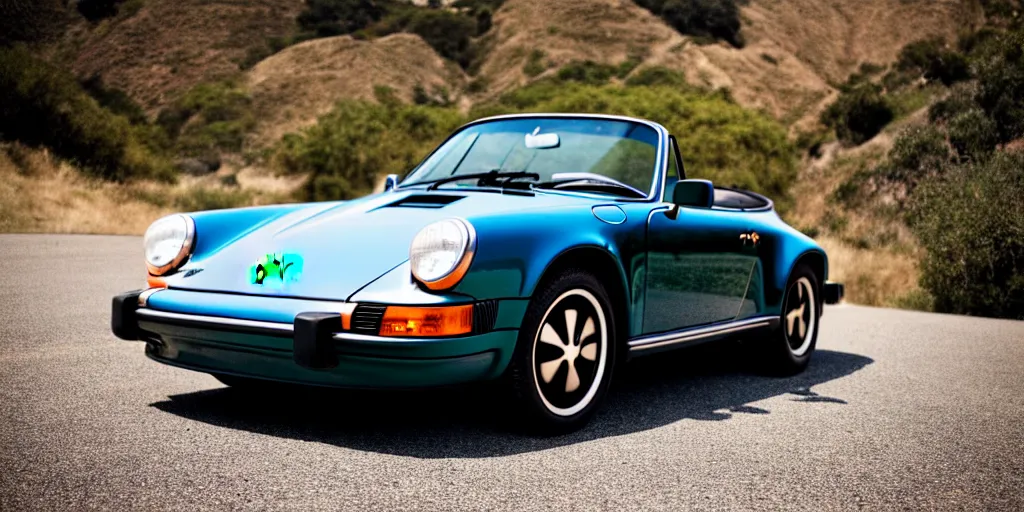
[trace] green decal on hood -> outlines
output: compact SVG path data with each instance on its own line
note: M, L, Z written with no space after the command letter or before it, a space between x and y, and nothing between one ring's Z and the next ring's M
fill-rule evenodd
M297 254L281 253L269 253L260 258L249 268L249 278L251 283L259 285L272 286L281 286L289 282L294 282L299 279L303 270L303 258Z

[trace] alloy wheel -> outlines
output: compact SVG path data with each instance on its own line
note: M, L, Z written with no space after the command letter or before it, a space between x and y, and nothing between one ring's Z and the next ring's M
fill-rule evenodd
M560 416L572 416L587 407L593 400L605 375L609 339L606 319L602 307L594 295L584 289L573 289L562 294L553 302L544 315L534 339L533 347L534 383L545 406L551 413Z

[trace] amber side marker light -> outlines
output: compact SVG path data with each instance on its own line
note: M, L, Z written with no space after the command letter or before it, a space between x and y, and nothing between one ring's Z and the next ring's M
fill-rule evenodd
M149 288L167 288L167 283L163 278L151 275L147 275L147 284Z
M473 306L468 305L443 307L420 307L388 306L384 315L379 332L381 336L436 337L469 334L472 330Z

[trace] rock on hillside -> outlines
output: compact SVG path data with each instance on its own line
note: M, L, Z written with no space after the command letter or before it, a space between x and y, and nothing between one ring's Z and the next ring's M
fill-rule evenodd
M373 99L375 86L390 86L399 98L410 102L414 87L421 84L427 92L443 87L454 95L462 86L465 76L458 66L442 58L418 36L410 34L396 34L370 41L354 39L348 35L308 41L286 49L260 62L249 73L249 86L260 118L258 141L275 142L283 134L313 123L317 117L329 111L336 102L343 99Z
M303 0L175 0L146 2L139 12L124 19L108 21L109 27L100 26L84 41L73 65L74 71L81 77L100 75L104 82L124 90L148 109L154 109L173 99L175 95L202 81L229 76L239 71L239 64L251 49L263 47L269 37L284 36L292 33L296 17L303 7Z
M855 3L842 0L753 0L741 9L746 46L740 50L723 44L698 45L673 30L660 19L629 0L509 0L496 13L489 43L491 50L480 69L494 90L505 90L530 80L522 70L535 48L545 52L542 62L556 68L571 60L587 59L617 65L633 55L644 57L644 65L662 65L684 71L693 84L730 88L741 105L765 110L788 123L813 119L834 92L829 84L842 81L863 62L890 63L905 43L938 34L952 38L966 15L968 0L861 0Z

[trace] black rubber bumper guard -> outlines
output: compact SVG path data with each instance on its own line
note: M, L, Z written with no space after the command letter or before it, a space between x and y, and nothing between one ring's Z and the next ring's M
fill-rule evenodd
M121 339L131 341L139 340L140 336L136 312L138 308L139 297L144 290L137 290L119 295L113 298L111 322L111 328L114 335Z

